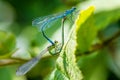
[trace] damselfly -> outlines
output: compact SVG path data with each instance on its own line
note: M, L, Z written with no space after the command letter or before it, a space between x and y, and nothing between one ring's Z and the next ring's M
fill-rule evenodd
M46 48L37 56L26 63L19 67L16 73L16 75L20 75L18 76L23 75L25 74L33 68L39 61L43 55L47 52L48 52L52 55L54 55L61 52L62 48L64 44L64 23L66 19L66 16L72 13L76 8L72 8L72 9L66 11L62 14L57 16L54 16L50 18L48 17L42 19L44 20L40 21L39 22L40 18L33 21L33 25L38 25L41 30L43 35L51 44L51 45ZM60 19L58 18L62 18L62 25L61 23L62 29L62 43L58 43L57 41L52 42L54 41L52 41L45 35L44 30L46 27L46 25L49 25L47 24L57 19ZM40 26L41 23L41 28Z

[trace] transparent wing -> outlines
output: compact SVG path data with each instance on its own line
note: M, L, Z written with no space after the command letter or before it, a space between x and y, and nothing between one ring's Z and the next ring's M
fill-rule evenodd
M43 26L45 30L47 28L49 27L53 24L55 24L53 23L57 21L55 20L61 19L57 16L60 16L64 14L65 13L61 13L59 14L55 14L42 17L36 18L36 19L32 21L32 26L34 26L38 27L38 28L40 31ZM51 19L54 18L56 19ZM57 19L57 17L58 17L58 18Z
M19 76L25 75L28 71L29 71L38 63L42 56L44 54L48 51L47 48L41 52L38 56L32 59L18 68L17 72L16 70L16 75Z
M36 19L32 21L32 26L40 26L41 25L51 18L55 16L56 15L50 15L46 16L37 18Z

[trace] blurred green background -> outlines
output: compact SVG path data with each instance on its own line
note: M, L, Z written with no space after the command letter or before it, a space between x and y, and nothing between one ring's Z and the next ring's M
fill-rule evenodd
M46 39L44 39L42 35L37 28L33 27L32 26L32 21L38 17L46 16L47 15L59 13L71 8L71 7L76 6L77 9L80 10L87 8L90 5L94 5L96 9L94 18L95 16L96 25L97 25L99 29L98 34L99 34L96 39L102 41L103 41L114 35L118 30L119 33L120 29L120 1L118 0L112 0L108 1L100 0L28 0L0 0L0 80L40 80L47 79L54 68L55 66L55 62L57 58L57 56L49 56L49 54L45 55L41 61L29 72L24 76L16 76L16 69L22 64L28 60L35 56L43 49L48 45L48 43ZM76 54L78 66L80 66L82 72L85 80L120 80L120 49L120 37L118 37L118 38L114 40L108 48L110 48L110 50L108 51L104 49L100 51L97 55L93 52L93 54L89 55L84 55L84 56ZM46 30L48 36L52 38L53 40L58 39L60 39L54 34L59 33L60 27L60 21L56 22L53 27ZM71 23L68 19L68 21L65 25L71 25ZM68 32L69 34L70 27L68 27L65 36ZM78 14L77 11L76 14ZM98 63L100 64L95 64Z

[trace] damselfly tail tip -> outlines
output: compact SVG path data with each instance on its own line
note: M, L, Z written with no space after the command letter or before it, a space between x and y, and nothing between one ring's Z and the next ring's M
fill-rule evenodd
M18 76L22 76L23 74L17 71L16 72L17 77Z
M22 76L26 74L22 72L18 69L16 71L16 75L18 76Z

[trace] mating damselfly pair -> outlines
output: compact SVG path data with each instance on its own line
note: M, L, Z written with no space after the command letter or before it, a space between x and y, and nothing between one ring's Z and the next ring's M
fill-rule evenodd
M39 53L40 54L26 63L19 67L16 73L16 75L20 75L18 76L23 75L25 74L33 68L39 61L43 55L47 52L48 52L52 55L54 55L60 53L63 47L64 43L64 23L66 19L67 16L72 14L76 9L75 7L70 8L72 9L66 10L66 11L62 13L57 15L53 15L42 17L35 19L32 23L33 26L37 26L40 30L45 38L52 44ZM53 41L47 37L47 36L44 31L47 27L50 27L48 25L52 22L58 19L62 19L61 28L62 26L62 43L60 43L57 41Z

